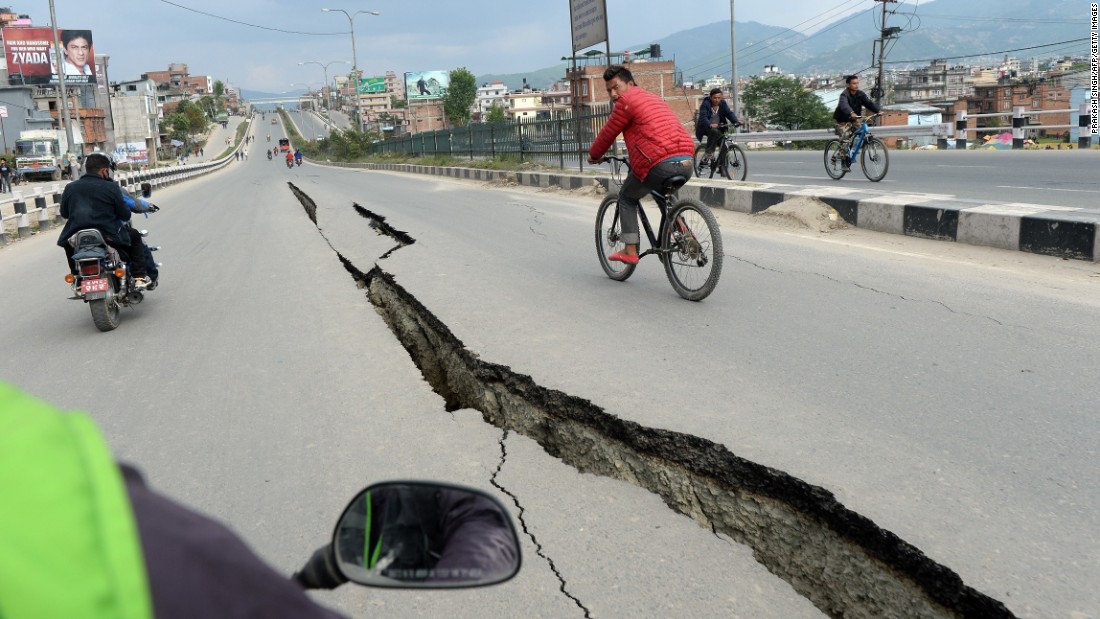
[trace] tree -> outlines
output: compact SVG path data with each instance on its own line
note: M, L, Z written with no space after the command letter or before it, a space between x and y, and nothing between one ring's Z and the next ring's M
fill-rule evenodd
M224 83L220 80L216 80L213 85L213 93L215 98L219 99L224 96L226 88Z
M476 79L474 75L464 68L457 68L450 72L448 91L444 99L444 113L453 126L465 126L469 121L471 113L471 108L476 98L477 90Z
M493 123L504 123L506 120L506 116L504 108L498 102L494 102L492 105L487 117L486 122Z
M797 78L777 75L753 79L742 92L741 99L749 116L753 119L788 130L827 128L832 126L832 113L817 96L803 88Z

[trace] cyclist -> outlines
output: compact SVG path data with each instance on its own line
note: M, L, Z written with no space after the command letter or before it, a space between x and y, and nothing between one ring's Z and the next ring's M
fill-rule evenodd
M692 160L694 142L676 115L664 100L636 85L630 70L620 65L612 65L604 73L605 86L613 105L611 116L590 147L588 161L597 164L619 134L623 134L632 168L619 191L618 205L625 249L608 256L608 260L632 264L638 264L639 225L637 213L641 199L653 190L660 190L665 181L674 176L691 177L693 165Z
M850 139L864 107L875 113L879 113L880 109L865 92L859 89L859 79L857 75L849 75L845 77L847 87L840 95L837 107L834 112L834 119L837 123L836 132L842 143L846 145ZM849 169L846 162L844 168Z
M722 90L714 87L710 92L709 98L704 99L699 110L696 123L696 138L701 142L706 138L705 157L701 163L708 165L721 138L719 127L727 121L736 127L739 123L735 115L724 100Z

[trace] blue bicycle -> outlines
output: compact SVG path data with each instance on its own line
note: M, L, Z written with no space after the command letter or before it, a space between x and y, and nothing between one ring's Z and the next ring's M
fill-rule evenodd
M875 182L881 181L886 175L889 164L888 149L882 141L872 135L866 122L879 114L861 117L859 126L848 140L833 139L827 144L824 154L824 162L827 174L834 180L838 180L845 176L858 156L863 171L868 180Z

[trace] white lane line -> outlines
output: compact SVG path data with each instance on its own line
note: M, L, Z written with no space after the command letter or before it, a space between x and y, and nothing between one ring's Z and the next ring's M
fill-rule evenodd
M998 166L969 165L939 164L936 164L936 167L955 168L997 168Z
M1047 188L1033 187L1017 186L995 186L998 188L1027 189L1031 190L1050 191L1075 192L1088 193L1100 193L1100 191L1094 190L1083 190L1069 189Z
M786 178L809 179L824 181L828 180L828 176L806 176L794 175L772 174L761 174L753 174L753 176L760 176L776 178ZM891 182L898 182L893 180L883 180L882 182L888 183ZM859 179L851 179L855 181Z

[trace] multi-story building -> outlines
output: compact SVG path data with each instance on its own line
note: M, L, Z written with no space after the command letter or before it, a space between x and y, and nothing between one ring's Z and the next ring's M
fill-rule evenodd
M111 86L110 107L114 123L115 141L115 152L119 161L142 165L155 164L159 135L160 106L157 102L156 82L148 79L116 83Z
M405 95L404 75L399 76L393 71L386 71L384 76L386 91L399 100L404 99Z
M1071 104L1070 93L1057 78L1039 81L1035 80L1017 81L1002 79L997 85L976 87L973 95L967 99L967 110L970 115L1012 112L1014 107L1021 106L1027 111L1055 110L1069 109ZM1042 114L1030 117L1031 124L1054 125L1068 125L1077 118L1072 112ZM1011 127L1011 116L980 119L978 127ZM1069 136L1069 128L1063 129L1039 130L1039 136Z
M493 106L497 105L504 109L507 105L506 97L509 89L500 81L493 82L484 84L477 89L477 96L474 106L476 112L481 120L485 120L488 116Z
M895 103L901 104L922 101L930 101L957 100L971 95L973 91L970 68L962 66L950 66L943 60L933 60L928 67L899 72L896 76L893 87Z
M631 71L638 85L661 97L670 105L680 119L686 123L692 121L704 95L703 89L684 88L682 76L676 69L673 61L661 61L658 56L655 60L631 62L626 65ZM588 108L607 103L609 99L603 79L603 73L607 66L607 56L601 56L596 60L577 66L576 71L571 67L567 68L567 76L576 106L582 108ZM612 63L621 63L624 59L621 54L612 54L610 58Z

